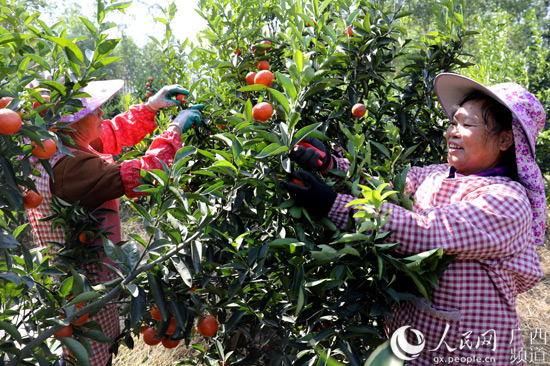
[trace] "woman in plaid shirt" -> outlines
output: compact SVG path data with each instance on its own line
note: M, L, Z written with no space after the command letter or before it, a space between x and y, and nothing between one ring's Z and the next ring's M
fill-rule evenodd
M393 315L385 324L388 337L409 333L400 346L420 346L398 351L396 355L411 365L457 364L480 365L499 365L522 364L529 361L529 356L522 348L521 325L516 312L516 296L534 286L543 277L535 246L543 243L546 217L544 185L541 173L534 159L536 137L546 121L544 108L534 96L518 84L506 83L488 87L456 74L444 73L437 76L434 83L439 102L450 120L446 135L449 163L412 168L407 175L407 187L415 201L413 211L386 202L383 207L390 219L385 228L393 232L389 240L401 243L395 251L405 254L412 254L436 248L444 248L446 253L458 255L440 279L440 287L434 290L431 305L423 299L403 302L393 309ZM344 229L350 207L345 206L355 198L347 194L334 192L309 171L297 171L291 176L305 183L305 187L289 182L288 189L298 202L313 212L327 215L335 223ZM304 169L326 173L331 167L347 171L350 163L345 159L332 156L319 140L308 137L305 141L315 148L299 146L289 156Z

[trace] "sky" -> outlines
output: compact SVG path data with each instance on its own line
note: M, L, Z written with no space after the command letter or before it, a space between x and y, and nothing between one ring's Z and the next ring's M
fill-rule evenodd
M168 0L134 0L132 4L126 9L124 14L118 11L108 13L107 20L126 26L125 33L133 38L138 46L142 46L149 41L149 36L153 36L158 39L163 37L164 33L165 25L153 19L156 17L164 17L160 7L166 8L168 5ZM196 33L206 28L206 21L195 11L197 0L176 0L177 12L174 19L171 24L172 30L175 37L182 41L187 38L196 44ZM95 19L96 0L73 0L73 2L83 9L83 14L91 20ZM55 6L50 7L54 18L62 14L63 9L71 2L62 0L55 0ZM114 37L120 36L118 29L112 29L110 35ZM109 1L104 0L104 4L108 5Z

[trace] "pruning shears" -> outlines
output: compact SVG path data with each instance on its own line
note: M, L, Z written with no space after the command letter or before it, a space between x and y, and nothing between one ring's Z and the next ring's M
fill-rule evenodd
M302 146L306 149L311 148L315 150L315 152L319 153L320 157L321 158L317 160L317 164L318 166L322 166L323 165L323 161L320 159L324 159L326 155L326 153L320 150L314 146L308 143L304 142L299 142L297 143L299 144L295 145L294 150L295 150L299 147L297 146Z

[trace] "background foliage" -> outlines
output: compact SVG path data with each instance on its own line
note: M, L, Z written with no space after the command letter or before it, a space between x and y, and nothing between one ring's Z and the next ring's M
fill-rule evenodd
M128 35L109 40L105 32L116 25L105 21L106 12L124 12L129 3L106 4L100 0L93 21L71 9L62 22L48 26L23 2L12 5L2 0L0 45L2 62L1 95L15 98L8 108L22 112L28 122L15 136L1 136L0 245L1 348L6 357L0 363L56 363L52 334L84 313L96 311L117 297L126 323L119 341L132 348L132 338L144 324L158 327L163 335L172 316L179 324L173 338L191 342L198 317L207 313L217 316L221 329L201 353L200 360L188 360L187 365L205 361L209 366L228 359L232 364L261 365L365 364L373 348L384 341L381 321L393 304L413 296L427 296L449 259L437 250L408 258L395 257L390 235L384 232L384 213L379 211L381 202L388 200L406 207L411 204L403 191L407 165L444 161L444 119L432 88L433 78L442 71L459 72L487 84L512 80L524 85L548 105L546 6L544 1L486 2L438 1L266 0L262 4L249 0L199 0L199 13L209 22L196 45L174 39L170 25L176 21L176 2L169 2L158 21L165 25L165 36L139 48ZM124 244L105 241L104 251L119 265L117 282L92 287L79 269L81 246L76 239L82 231L101 237L88 213L75 205L57 201L58 220L66 230L68 247L62 260L51 261L40 251L20 244L26 229L22 191L35 188L29 176L36 173L30 158L30 140L55 139L62 150L71 143L58 120L60 115L78 107L71 98L89 79L124 78L128 89L105 108L111 116L146 98L146 93L172 83L182 84L192 92L191 104L204 103L203 128L188 132L172 166L142 174L142 188L150 197L124 203L144 225L144 234L132 234ZM283 186L290 172L297 168L288 160L288 151L306 135L319 137L352 163L349 173L334 172L328 183L363 198L364 218L343 230L295 205ZM87 338L104 339L96 324L87 323L76 330L75 341L64 339L79 364L87 364L89 356ZM245 76L261 60L268 61L276 79L272 87L246 85ZM38 79L52 98L43 117L30 106L40 90L27 84ZM252 106L264 100L274 105L275 113L267 123L252 120ZM148 138L118 158L121 162L145 151L152 138ZM368 113L360 119L351 116L351 106L359 102L366 104ZM177 112L176 108L158 114L159 132ZM158 324L148 313L154 303L164 317ZM548 154L538 154L544 172L549 169ZM539 152L548 150L546 131L540 140ZM75 311L73 304L87 299L85 308ZM53 76L48 82L40 72L48 70Z

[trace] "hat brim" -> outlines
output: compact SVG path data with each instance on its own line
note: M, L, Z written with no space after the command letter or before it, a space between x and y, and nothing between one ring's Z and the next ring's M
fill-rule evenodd
M62 122L69 122L74 123L105 104L109 100L124 86L124 80L116 79L114 80L109 80L93 81L80 90L90 95L90 97L80 98L83 102L84 108L74 114L62 116L60 120Z
M445 113L450 121L452 117L453 108L461 102L467 94L476 91L478 91L488 95L496 100L512 112L513 116L518 121L525 133L526 133L526 123L514 113L513 108L509 105L489 88L471 79L461 75L450 73L440 73L434 80L434 89L441 105ZM534 157L535 151L535 146L532 146L531 142L529 139L528 141L531 153Z

